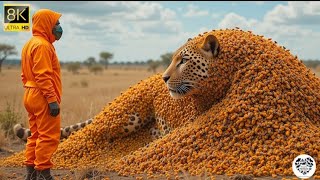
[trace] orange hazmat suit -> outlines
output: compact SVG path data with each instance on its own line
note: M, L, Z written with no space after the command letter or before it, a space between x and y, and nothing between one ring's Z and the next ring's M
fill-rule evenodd
M60 115L56 116L57 117L50 116L50 110L48 104L56 101L59 105L61 101L62 86L61 88L60 64L56 54L54 46L51 44L55 41L55 37L51 31L61 16L61 14L47 9L43 9L34 14L32 18L32 32L33 36L23 47L21 55L21 63L22 71L21 76L25 91L23 101L29 117L29 126L31 131L31 135L27 141L25 154L26 158L24 164L28 166L33 166L37 170L43 170L53 167L53 163L51 161L51 157L58 147L60 136Z

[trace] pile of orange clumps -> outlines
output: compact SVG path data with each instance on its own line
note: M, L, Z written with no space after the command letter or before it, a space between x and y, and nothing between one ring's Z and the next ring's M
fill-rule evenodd
M122 175L130 175L144 173L152 174L187 171L192 175L200 175L205 172L212 175L223 174L231 175L236 174L251 174L255 176L271 176L294 175L292 169L292 162L297 155L307 154L313 157L318 165L320 161L320 81L297 57L292 55L290 51L278 45L270 39L237 29L227 29L208 32L215 35L219 41L221 48L220 54L211 67L212 71L211 82L219 89L215 95L220 99L215 99L210 108L201 114L197 113L197 107L188 96L177 103L169 96L165 86L161 79L161 75L155 75L129 89L109 105L99 114L95 118L96 122L89 125L59 145L58 150L53 159L57 168L75 168L82 164L98 167L118 172ZM122 130L117 130L120 122L112 119L122 119L124 109L129 106L128 101L135 102L134 108L144 107L144 104L152 104L158 107L159 113L172 119L176 118L172 132L160 139L152 141L147 128L122 138L114 138L111 143L109 136L115 137L122 134ZM9 164L18 158L14 156L6 159L4 163ZM155 97L161 97L162 101L155 102ZM205 34L195 37L195 39L204 38ZM146 117L148 112L146 110L142 116ZM320 175L320 167L315 174ZM22 156L21 153L15 156Z

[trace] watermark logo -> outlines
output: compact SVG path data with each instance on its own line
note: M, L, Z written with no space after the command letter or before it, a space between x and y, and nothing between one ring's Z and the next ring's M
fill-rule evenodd
M10 32L11 31L17 32L22 31L30 31L30 5L26 4L4 4L4 16L3 14L4 20L3 19L4 25L4 31Z
M292 164L292 168L295 175L299 178L308 178L312 177L315 172L316 168L316 163L314 159L310 156L306 154L302 154L302 155L297 156L294 160Z

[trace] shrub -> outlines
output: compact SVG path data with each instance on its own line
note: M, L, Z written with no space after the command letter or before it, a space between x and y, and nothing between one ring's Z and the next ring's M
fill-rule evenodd
M6 136L14 136L13 127L16 123L18 123L21 117L21 114L15 111L13 107L10 103L7 102L7 105L5 111L1 112L0 113L0 121L1 129L4 130Z
M67 65L67 69L68 71L73 73L74 74L78 74L81 67L79 62L71 62L73 63L68 63Z
M88 81L86 80L81 80L80 85L81 83L81 87L88 87Z
M0 130L0 150L5 146L7 142L6 141L5 132L4 134L3 130ZM0 179L1 180L1 177Z
M72 82L71 82L70 86L71 88L78 87L79 83L78 85L78 82L74 81Z
M103 67L101 65L95 64L89 67L89 71L95 74L95 75L99 73L101 74L103 70Z

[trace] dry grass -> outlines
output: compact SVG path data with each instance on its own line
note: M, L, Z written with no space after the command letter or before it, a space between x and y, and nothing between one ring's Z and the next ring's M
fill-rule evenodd
M5 136L5 135L4 131L0 130L0 152L1 154L3 150L6 146L8 142ZM8 179L7 177L7 173L4 173L6 172L0 169L0 180L4 180Z
M7 175L4 171L0 170L0 180L7 180L8 179Z
M0 152L2 148L3 149L7 143L6 136L5 138L5 134L1 129L0 132Z
M62 126L73 124L91 118L100 112L104 106L118 96L130 86L152 75L152 72L148 71L148 66L138 66L134 67L118 66L110 67L101 74L95 75L84 68L80 70L80 74L75 75L65 69L62 69L62 79L63 91L61 107L62 122ZM21 118L20 122L27 126L27 113L23 105L23 89L20 74L20 67L12 67L8 68L4 67L3 71L0 75L0 81L2 85L0 87L0 112L5 110L7 102L14 104L14 111L21 114ZM320 77L320 69L313 69L317 76ZM159 68L157 72L163 72L164 68Z
M316 67L318 68L312 69L311 69L314 73L315 71L316 76L320 78L320 66Z
M120 95L121 91L125 90L130 86L152 75L147 66L137 67L123 67L119 66L117 67L111 67L103 72L102 74L95 75L84 68L80 70L80 74L75 75L65 69L62 69L62 79L63 91L61 107L62 125L63 126L69 125L81 121L83 121L92 117L100 112L104 106L115 98ZM20 77L20 67L16 67L14 68L3 68L3 72L0 75L0 81L2 85L0 88L0 111L4 111L6 106L6 102L15 102L15 111L21 114L21 123L27 125L27 114L23 104L23 89ZM159 68L158 72L164 69Z
M83 169L81 170L76 170L72 176L71 178L76 180L91 179L102 179L107 175L105 174L104 173L97 170L87 169Z

